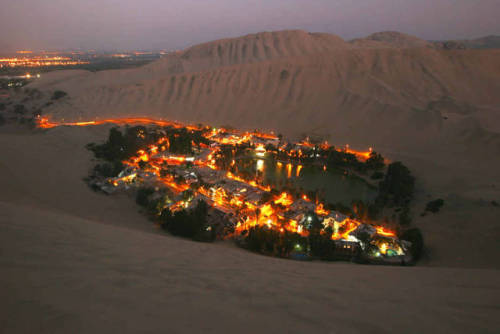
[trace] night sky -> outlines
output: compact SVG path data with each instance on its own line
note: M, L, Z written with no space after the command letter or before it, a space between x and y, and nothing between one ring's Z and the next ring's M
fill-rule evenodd
M183 48L190 45L225 37L232 37L262 31L293 29L302 29L313 32L330 32L347 39L365 36L374 32L392 30L408 33L426 39L451 39L474 38L492 34L500 34L500 0L262 0L258 1L240 0L14 0L1 0L0 5L0 51L12 51L22 49L58 49L75 48L104 50L159 49L171 50Z

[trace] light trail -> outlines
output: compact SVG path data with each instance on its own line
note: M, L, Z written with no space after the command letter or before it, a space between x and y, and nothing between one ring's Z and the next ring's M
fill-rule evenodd
M203 187L192 189L195 194L201 195L210 200L212 205L226 211L237 212L240 221L236 227L236 234L240 233L254 226L265 226L282 232L286 231L298 233L306 237L309 233L296 220L284 218L295 202L294 198L289 194L283 191L279 196L274 196L266 203L259 204L246 201L244 195L228 191L221 185L210 190ZM174 175L160 175L162 165L182 165L188 161L186 156L176 155L164 155L158 156L159 147L163 144L168 144L168 138L163 137L147 148L138 151L136 155L122 163L139 169L140 162L145 162L147 171L157 176L158 180L171 189L178 193L191 189L190 185L177 181ZM245 142L250 142L254 136L275 140L276 136L259 132L248 132L240 133L234 130L230 131L223 129L214 129L204 134L205 138L217 145L206 147L211 151L204 160L190 158L189 162L199 167L206 167L216 170L220 170L216 165L213 156L219 149L218 145L222 144L235 146ZM170 126L175 128L204 129L197 127L184 125L180 123L144 117L134 117L75 122L59 122L51 121L45 117L37 118L37 123L40 128L48 129L60 126L91 126L105 124L151 124L161 126ZM331 237L334 240L348 240L351 232L356 230L363 222L354 219L346 218L342 221L334 221L334 232ZM259 191L270 192L272 187L260 185L256 179L246 180L228 171L224 171L223 177L240 183L246 187L250 187ZM320 217L331 220L330 211L325 209L323 203L315 203L315 213ZM381 226L374 226L377 234L388 237L395 237L395 233ZM349 150L348 145L344 151L366 159L370 156L372 150L365 152ZM288 163L286 167L287 175L291 178L292 164ZM266 153L262 144L256 145L260 153ZM231 132L229 136L218 139L217 135ZM302 142L301 145L307 147L315 147L307 142ZM296 176L300 175L302 164L297 167ZM306 195L302 195L301 200L311 202ZM329 148L328 143L323 143L321 148ZM133 179L125 176L124 181ZM282 162L277 162L278 167L282 166ZM180 204L175 207L183 208Z

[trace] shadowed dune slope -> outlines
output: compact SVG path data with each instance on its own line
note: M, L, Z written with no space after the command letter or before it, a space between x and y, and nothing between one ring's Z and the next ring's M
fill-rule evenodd
M496 254L500 235L496 223L499 209L490 205L492 201L500 202L500 93L500 50L447 50L430 47L424 42L413 37L395 33L376 34L364 39L374 42L365 47L346 42L334 35L309 33L301 31L281 31L221 40L194 46L141 68L94 73L69 71L51 73L29 86L51 93L57 88L66 91L70 95L43 109L43 113L57 120L72 121L143 115L186 122L228 125L246 129L272 129L291 137L298 137L305 133L321 135L335 145L349 144L354 147L365 149L372 146L393 161L401 160L410 167L417 178L417 193L413 212L417 226L421 227L426 235L432 235L432 248L448 253L448 264L475 263L480 266L497 265ZM438 196L446 200L444 216L419 217L426 202ZM461 245L480 245L482 252L476 253ZM481 233L487 242L481 243Z
M431 43L416 37L398 32L392 31L385 31L372 34L364 38L356 39L352 40L350 43L355 46L360 47L378 47L385 48L383 47L406 48L433 47Z
M144 115L187 122L234 126L247 129L271 129L295 138L305 133L320 135L337 145L349 144L363 149L372 146L393 160L404 159L436 197L459 193L479 200L478 189L483 189L487 200L498 200L500 194L497 173L500 165L500 50L444 50L425 46L414 37L396 33L379 33L364 39L382 43L391 43L392 47L356 47L334 35L309 33L302 31L281 31L221 40L194 46L141 68L93 73L83 71L50 73L30 86L50 93L57 89L66 90L69 96L42 110L54 119L70 121ZM456 173L448 173L451 167Z
M223 39L193 46L184 50L170 53L161 59L157 61L139 68L130 68L132 69L79 73L78 77L68 82L77 81L80 88L114 84L135 84L142 80L154 80L162 79L169 75L208 70L224 66L252 63L275 59L309 55L339 49L351 48L353 46L334 34L312 33L299 30L265 32L247 35L242 37ZM61 77L60 73L48 73L43 80L50 85L60 83Z
M132 199L94 193L80 180L90 166L89 154L82 146L105 136L108 126L81 128L59 128L27 134L0 132L0 213L0 301L0 333L77 333L121 331L127 333L168 331L178 333L231 331L245 333L287 332L292 333L319 332L371 333L432 332L450 333L493 332L499 326L498 307L500 271L492 269L370 266L340 263L289 261L251 253L227 243L204 244L172 237L157 230L138 210ZM480 242L486 245L485 238L474 237L466 244L459 234L451 241L458 241L452 253L444 252L437 233L428 242L434 252L433 264L475 266L482 263L477 253L464 264L452 257L466 255L463 248L471 246L477 251ZM445 214L467 216L466 208ZM450 235L443 222L432 222ZM459 228L468 228L460 223Z
M290 31L265 32L243 36L238 38L224 39L197 45L176 53L145 67L156 70L154 71L169 69L171 73L199 71L224 66L258 62L267 60L300 56L309 55L333 50L350 48L352 46L341 38L333 34L311 33L299 30ZM173 57L178 57L181 63L180 67L171 66Z
M298 57L291 57L242 65L222 66L209 70L168 75L156 80L141 80L134 83L110 83L93 78L93 74L76 73L75 77L53 82L50 78L35 85L41 89L62 89L68 91L70 97L46 109L46 113L57 119L73 120L136 115L146 115L190 122L205 122L243 127L274 129L289 135L297 135L303 132L318 132L338 141L365 145L392 146L422 148L439 140L454 145L466 141L474 147L482 147L499 152L500 114L500 66L500 51L441 51L428 48L411 49L342 49Z
M220 245L210 245L105 225L60 213L0 202L0 241L1 257L0 294L3 308L0 314L0 331L7 333L87 333L91 332L152 333L164 331L179 333L207 332L270 333L282 332L293 333L317 332L370 333L432 332L448 333L493 332L498 326L499 271L493 270L388 267L290 261L261 256Z
M160 234L127 196L107 196L91 192L82 180L92 165L90 154L83 145L104 139L110 126L86 127L64 127L20 133L18 128L7 126L0 128L0 301L0 333L162 332L300 332L384 333L391 332L495 332L499 327L499 208L489 204L494 199L500 202L500 93L500 50L440 50L405 42L413 39L399 36L383 39L380 35L370 42L347 43L333 35L293 31L258 34L212 42L183 50L142 68L99 72L65 71L50 73L28 87L43 90L46 99L58 88L70 94L42 110L56 120L75 121L140 115L247 128L273 129L292 137L311 132L328 138L331 143L367 147L372 145L392 160L403 160L417 176L417 199L412 208L415 218L414 224L423 230L428 253L418 267L365 266L342 263L299 262L260 256L234 247L229 243L201 244ZM442 196L446 202L439 215L419 216L427 201Z

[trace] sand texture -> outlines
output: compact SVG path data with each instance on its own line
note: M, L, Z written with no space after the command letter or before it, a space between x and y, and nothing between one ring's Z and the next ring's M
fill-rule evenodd
M353 41L344 41L339 36L298 31L281 31L215 41L173 53L142 68L96 72L62 71L47 74L27 88L38 88L44 96L24 104L43 104L57 88L69 94L41 111L55 120L75 121L131 116L147 116L189 122L275 130L293 138L309 133L320 135L335 144L365 149L371 146L391 160L403 160L417 177L417 192L413 207L414 225L422 229L427 246L426 257L415 267L366 266L346 263L300 262L260 256L235 247L231 242L203 244L171 237L154 226L127 195L108 196L92 192L82 180L92 165L92 157L83 145L105 139L109 126L25 130L11 125L0 127L0 333L94 333L118 331L128 333L256 332L325 333L456 333L497 332L500 327L500 208L490 203L500 200L500 50L443 50L410 36L388 32ZM446 201L441 213L420 217L426 202L441 196Z

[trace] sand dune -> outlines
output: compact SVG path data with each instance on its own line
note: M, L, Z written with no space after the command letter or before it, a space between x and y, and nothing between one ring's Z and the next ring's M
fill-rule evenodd
M500 165L500 97L497 93L500 89L500 50L437 50L430 48L398 48L356 49L349 48L322 52L304 56L287 57L239 65L220 66L209 70L183 72L173 75L164 75L161 79L141 80L131 83L119 81L130 72L146 71L163 63L151 64L148 68L123 71L110 71L100 74L75 74L74 78L56 80L49 77L32 86L44 90L64 89L70 97L43 110L54 119L76 120L143 115L189 122L228 125L244 128L272 129L292 137L297 137L304 133L314 133L322 135L333 143L341 145L348 143L364 149L371 146L389 155L400 152L409 153L417 160L424 156L453 166L455 157L459 155L465 166L490 170L492 164ZM223 58L207 57L205 67L210 67ZM489 162L478 167L478 159Z
M92 193L81 180L90 164L89 154L82 146L87 142L102 138L110 127L103 126L92 128L60 128L27 134L0 132L0 153L3 158L0 165L0 266L2 270L0 277L0 331L7 333L78 333L119 331L127 333L168 331L177 333L235 331L244 333L257 332L337 332L356 333L369 331L374 333L401 332L494 332L499 325L498 307L500 272L494 269L365 266L345 263L301 262L265 257L237 248L231 243L202 244L165 235L141 214L132 199ZM473 258L454 261L455 254L444 253L435 239L428 242L435 252L432 265L474 266ZM465 253L458 247L449 251ZM471 212L467 208L456 215Z
M422 47L426 42L407 35L391 33L374 34L363 40L394 45L393 48L357 48L334 35L308 33L300 30L257 34L202 44L176 53L142 68L91 73L79 71L72 76L68 72L49 74L31 86L43 90L65 89L71 98L44 111L56 118L74 119L126 115L148 114L188 121L212 121L240 126L273 128L293 134L318 128L325 133L347 138L354 140L378 119L381 127L402 128L402 133L407 133L408 127L404 122L420 122L432 130L442 130L444 123L454 123L465 118L488 130L488 125L498 122L500 99L496 93L500 87L500 50L477 51L473 50L448 51ZM388 138L361 138L376 144L402 137L398 131ZM466 108L468 112L457 117L452 110ZM305 119L309 121L306 129L302 124ZM449 122L443 122L443 117L448 117Z
M493 332L499 327L498 306L500 273L496 270L409 268L364 266L344 264L306 263L269 258L218 245L207 245L161 235L139 232L102 224L68 215L0 202L1 258L0 293L3 308L0 314L0 331L7 333L79 333L119 331L125 333L170 331L177 333L210 332L268 333L275 332L301 333L308 332L381 333L434 332L447 333Z
M276 59L308 55L340 49L353 48L350 44L339 37L331 34L311 33L299 30L288 31L266 32L248 35L240 38L224 39L193 46L184 50L170 53L165 57L153 63L142 67L123 70L102 71L95 73L87 72L87 75L82 76L82 72L72 80L67 78L67 74L50 73L44 77L43 87L50 87L61 83L62 76L67 81L63 84L71 86L73 82L80 88L84 88L114 84L124 85L129 84L135 85L142 80L160 80L170 75L214 69L223 66L246 64Z
M142 68L94 73L68 72L50 74L30 86L47 92L46 97L55 89L67 90L69 96L42 111L54 119L75 120L144 115L188 122L275 130L293 138L306 133L320 134L336 145L346 144L365 149L371 146L392 160L402 160L412 169L418 180L418 190L414 210L415 223L429 234L438 253L447 252L446 261L455 265L473 263L481 266L496 265L499 231L495 223L498 210L489 204L492 200L500 201L500 185L498 177L500 166L500 87L500 50L450 50L438 49L415 37L391 32L374 34L362 40L347 42L334 35L308 33L301 30L256 34L206 43L175 53ZM419 214L428 200L442 196L447 203L444 216L420 218ZM482 252L472 255L468 248L462 249L456 257L449 249L458 249L461 244L482 244L479 238L470 238L479 232L487 235ZM461 226L459 231L452 227L457 224ZM456 211L464 213L457 218ZM452 238L454 247L448 246ZM440 224L448 227L441 230Z
M56 212L98 222L150 232L155 231L145 217L139 214L133 198L123 195L107 196L92 192L82 180L88 173L93 164L91 154L83 147L90 142L97 142L105 138L111 125L94 127L64 127L25 133L17 133L3 129L5 133L0 134L0 155L4 158L0 163L0 201ZM419 192L415 209L415 223L424 230L429 255L419 263L426 266L468 267L473 268L500 268L500 258L496 255L500 245L500 227L492 222L496 221L499 209L492 206L485 200L471 200L466 198L494 196L498 190L485 181L485 173L478 174L472 169L457 165L451 176L443 177L448 169L437 162L433 164L427 161L422 162L417 160L418 168ZM437 187L453 192L446 198L447 202L442 214L423 217L417 216L427 199L428 189ZM403 161L413 161L413 156L401 156ZM459 175L467 175L468 179L464 179ZM496 177L493 171L490 178Z
M93 163L83 145L104 139L109 127L57 128L46 131L29 131L9 126L0 128L0 292L0 333L35 332L48 333L121 331L126 332L215 332L226 331L249 332L454 332L494 332L500 325L498 318L500 247L499 208L490 205L492 199L500 200L498 172L500 165L500 50L440 50L405 35L389 33L373 35L363 40L346 42L334 35L287 31L251 35L203 44L173 54L141 68L98 72L66 71L50 73L29 87L41 90L45 96L26 100L24 93L14 98L35 110L44 105L56 88L70 93L42 111L55 119L73 120L145 115L189 122L231 125L246 128L273 129L293 137L306 133L322 134L333 143L375 148L391 159L405 161L417 176L418 190L414 207L415 225L423 229L428 255L418 267L406 268L351 265L346 263L306 263L263 257L234 247L231 243L201 244L167 236L151 225L128 196L107 196L91 192L82 180ZM422 217L418 215L427 201L440 196L447 201L441 214Z
M465 40L461 40L451 41L452 42L460 44L458 45L462 45L466 48L477 49L496 49L500 48L500 36L496 35L488 35L490 36L485 36L480 38Z
M433 47L433 44L417 37L393 31L386 31L372 34L364 38L356 39L352 40L350 43L358 47L385 48L389 47L398 48L414 48L429 47Z
M420 121L427 130L441 130L445 124L452 128L463 118L478 122L484 128L498 120L500 101L496 93L500 86L498 71L500 51L453 51L385 49L364 50L341 50L301 57L242 65L225 66L205 71L168 75L158 80L145 80L130 84L125 83L109 84L101 78L91 78L95 74L78 75L73 79L56 81L45 86L43 80L36 85L42 89L65 89L72 97L45 110L55 118L69 120L144 114L189 121L224 123L239 126L272 128L291 134L319 129L324 133L354 139L374 124L395 129L386 139L377 135L362 140L375 143L400 138L402 133L421 129L408 129L408 122ZM459 108L468 108L468 113L460 115ZM443 122L443 116L450 117L449 122ZM485 121L484 113L493 119ZM306 129L302 124L308 120Z
M336 35L315 33L314 34L299 30L288 31L266 32L244 36L240 38L224 39L198 45L191 47L176 54L182 61L182 68L183 72L193 72L210 69L222 66L259 62L267 60L300 56L309 55L333 50L350 48L349 44ZM167 64L169 67L172 59L168 58L147 66L156 70Z

